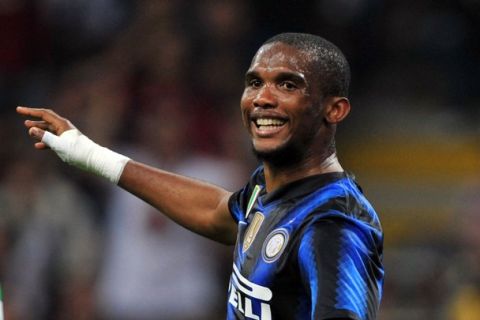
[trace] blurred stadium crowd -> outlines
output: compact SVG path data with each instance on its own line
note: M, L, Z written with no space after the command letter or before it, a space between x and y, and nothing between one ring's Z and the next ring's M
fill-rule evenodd
M480 92L480 4L477 0L439 1L394 0L316 0L283 1L209 0L199 1L177 0L0 0L0 138L0 281L3 287L6 320L72 319L128 320L173 319L223 319L232 250L191 234L154 212L151 207L107 183L64 165L50 152L35 152L15 111L15 105L49 106L73 121L79 129L95 141L131 157L173 171L207 180L234 190L243 185L256 162L250 154L248 139L241 126L238 104L243 86L243 75L255 50L265 39L279 32L298 31L320 34L340 46L352 64L352 116L340 127L337 141L341 162L355 174L380 214L386 234L385 249L386 282L379 320L421 319L480 320L480 181L479 114Z

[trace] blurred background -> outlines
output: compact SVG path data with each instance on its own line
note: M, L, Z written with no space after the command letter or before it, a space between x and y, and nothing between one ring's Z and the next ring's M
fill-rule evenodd
M267 38L279 32L298 31L322 35L342 48L350 62L353 74L351 90L352 114L339 129L337 144L344 167L353 172L381 216L385 232L385 292L378 320L423 319L480 320L480 147L479 143L480 65L480 3L476 0L417 1L413 0L315 0L284 1L208 0L200 1L174 0L0 0L0 199L0 279L3 288L6 320L74 319L126 320L175 319L224 319L232 249L191 234L162 217L149 206L105 182L65 165L49 152L35 152L14 106L19 105L50 107L71 120L83 132L97 142L152 165L213 182L234 191L243 185L256 163L240 121L239 101L243 88L243 76L256 49Z

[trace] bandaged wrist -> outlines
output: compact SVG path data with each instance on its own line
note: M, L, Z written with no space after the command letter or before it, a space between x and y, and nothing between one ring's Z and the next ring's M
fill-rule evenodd
M103 177L117 184L126 164L130 159L127 157L99 145L91 140L76 129L72 129L64 132L59 136L46 131L41 141L51 148L65 162L84 170Z

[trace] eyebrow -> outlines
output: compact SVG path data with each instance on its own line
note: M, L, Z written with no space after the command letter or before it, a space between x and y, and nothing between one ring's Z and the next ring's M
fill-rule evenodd
M280 72L275 76L275 80L279 81L284 80L290 80L298 83L302 83L306 84L306 80L303 74L294 72ZM247 71L245 75L245 80L247 81L251 79L258 78L262 78L258 72L254 70L250 70L252 71Z
M258 72L254 71L247 71L245 74L245 80L249 80L255 78L260 78L260 74L259 76Z

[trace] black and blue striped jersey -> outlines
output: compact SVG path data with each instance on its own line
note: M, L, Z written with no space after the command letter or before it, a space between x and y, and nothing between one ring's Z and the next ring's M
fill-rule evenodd
M384 272L382 263L383 235L378 216L352 177L348 174L339 172L311 176L288 184L270 193L265 193L265 182L262 166L255 171L246 187L230 197L229 207L233 217L238 222L238 233L234 256L234 263L229 286L227 319L279 320L284 319L326 319L345 318L359 320L374 320L381 299Z

